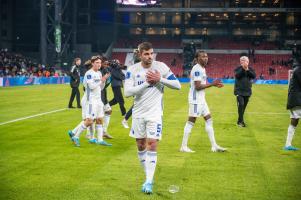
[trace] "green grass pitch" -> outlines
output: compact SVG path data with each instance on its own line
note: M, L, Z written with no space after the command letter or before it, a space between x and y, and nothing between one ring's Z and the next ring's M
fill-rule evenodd
M216 140L220 145L229 149L227 153L211 153L209 140L204 129L204 120L199 118L190 136L189 145L197 153L191 154L180 153L179 149L188 112L187 96L189 85L183 83L180 91L166 89L164 99L164 111L163 138L159 145L158 156L158 161L155 177L154 194L150 196L143 194L140 190L144 179L144 175L137 158L137 152L134 140L128 136L129 130L122 127L120 123L122 119L118 106L114 106L109 131L116 138L109 141L114 145L110 147L95 146L88 143L82 134L81 147L77 148L72 145L67 135L67 130L76 126L82 118L80 109L66 110L0 126L0 200L19 199L25 200L56 199L70 200L81 199L197 199L237 200L241 199L272 200L301 199L301 152L287 152L282 150L286 137L289 120L289 114L286 109L287 86L281 85L254 85L251 99L246 111L245 118L248 128L240 128L236 126L236 102L233 93L233 85L227 85L223 88L210 88L206 90L206 98L213 117ZM39 86L0 88L0 123L24 117L59 109L66 108L71 90L68 85L46 85ZM301 147L301 127L297 127L293 143L296 147ZM180 189L178 193L172 194L168 192L169 185L178 185ZM133 99L129 97L126 101L126 108L130 107Z

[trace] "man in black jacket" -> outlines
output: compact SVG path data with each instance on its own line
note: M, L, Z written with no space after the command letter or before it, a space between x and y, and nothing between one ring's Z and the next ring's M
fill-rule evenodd
M242 56L240 59L240 65L242 66L237 67L234 72L235 74L235 82L234 93L237 98L238 115L239 115L237 123L238 126L242 127L246 127L246 125L244 121L244 113L250 97L252 94L252 80L256 78L256 74L254 70L250 67L249 66L249 60L247 56Z
M73 101L76 95L77 104L77 107L80 108L81 108L80 101L80 93L78 88L80 83L80 74L79 67L81 64L81 59L79 58L75 58L74 60L74 64L71 68L70 73L70 85L72 89L72 91L69 102L68 107L69 108L76 108L72 106Z
M301 69L300 62L296 61L293 65L294 68L292 76L290 80L289 88L288 92L287 109L291 110L290 111L290 114L291 122L288 128L288 132L286 142L284 149L286 150L295 151L299 149L291 145L295 130L298 124L299 118L301 118Z
M114 96L114 97L109 103L110 106L112 106L118 103L119 103L120 110L123 117L126 113L126 110L124 106L124 100L121 89L123 83L122 83L125 78L125 76L123 72L122 71L121 66L118 60L114 60L111 64L111 85Z

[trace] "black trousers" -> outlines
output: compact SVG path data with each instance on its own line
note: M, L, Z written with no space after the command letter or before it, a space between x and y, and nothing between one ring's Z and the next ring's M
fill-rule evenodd
M77 107L80 107L80 92L78 88L79 87L72 87L72 91L69 102L68 107L72 107L73 102L76 95Z
M125 120L127 120L131 117L132 113L133 106L131 106L131 107L128 111L125 116Z
M109 103L110 106L116 105L118 102L122 116L124 116L126 114L126 110L124 106L124 99L121 91L121 87L119 86L115 87L112 87L112 92L113 90L114 97Z
M237 121L238 123L243 122L244 122L244 113L246 108L249 101L249 96L242 96L238 95L237 98L238 115L238 121Z

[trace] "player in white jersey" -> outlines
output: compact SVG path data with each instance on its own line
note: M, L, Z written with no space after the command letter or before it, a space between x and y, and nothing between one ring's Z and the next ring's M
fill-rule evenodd
M83 84L85 88L85 95L86 101L84 106L85 113L82 114L84 119L74 130L76 131L69 131L68 133L75 145L76 146L80 146L79 139L81 133L93 124L93 120L95 120L96 124L95 126L97 134L97 140L95 143L106 146L112 146L103 140L103 132L102 119L104 115L103 106L101 99L101 91L104 86L106 80L110 75L109 73L102 77L101 73L98 71L101 65L101 58L98 56L93 56L91 59L92 68L86 72L84 77Z
M214 152L222 152L226 151L226 149L216 144L213 127L213 123L209 109L207 103L205 99L205 89L214 86L219 88L224 87L220 80L214 80L213 83L207 83L207 79L205 67L208 62L208 56L206 52L202 51L198 51L195 56L197 63L193 67L191 71L191 76L189 96L189 116L184 129L184 133L182 143L180 150L182 152L188 152L193 153L194 151L190 149L187 145L189 136L196 120L196 118L202 116L205 121L205 129L208 134L211 145L211 150Z
M163 62L153 61L153 51L152 44L147 42L143 42L138 47L141 62L135 64L128 68L124 88L124 93L126 97L134 96L134 102L132 118L132 125L130 133L131 137L135 138L138 150L138 157L146 175L146 180L142 187L142 191L147 194L152 194L153 178L157 162L157 146L158 142L161 138L162 124L162 109L163 85L173 89L180 89L181 87L180 83L170 70Z

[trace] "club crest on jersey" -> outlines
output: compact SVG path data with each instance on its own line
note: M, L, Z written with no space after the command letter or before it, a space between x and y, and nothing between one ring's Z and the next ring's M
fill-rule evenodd
M87 75L87 79L91 79L93 77L91 75Z
M131 73L129 72L127 72L126 75L126 79L129 79L131 77Z

